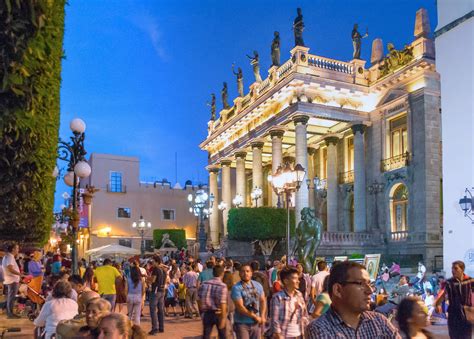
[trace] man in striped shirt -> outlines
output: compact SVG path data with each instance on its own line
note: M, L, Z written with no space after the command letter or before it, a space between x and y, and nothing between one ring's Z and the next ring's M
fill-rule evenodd
M332 301L331 308L323 315L309 324L307 328L307 338L314 339L350 338L365 339L379 339L384 338L402 339L396 328L383 315L369 311L372 291L371 283L369 275L364 266L354 262L346 261L334 265L329 276L328 292Z
M196 271L197 267L194 262L189 269L188 267L188 271L183 277L183 282L186 287L186 299L185 297L186 313L185 318L193 318L193 311L198 315L198 310L196 306L197 298L197 287L198 275Z
M203 328L203 338L205 339L210 338L213 326L215 325L218 331L219 339L224 339L226 336L227 302L227 296L228 292L227 287L222 281L224 274L224 266L213 266L213 278L204 282L199 288L198 293L198 303L202 318Z

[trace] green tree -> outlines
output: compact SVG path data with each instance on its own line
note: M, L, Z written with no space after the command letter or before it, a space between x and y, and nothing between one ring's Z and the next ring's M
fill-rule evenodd
M55 164L59 125L60 107L61 62L63 54L64 16L65 0L0 0L0 164L0 240L13 240L41 245L47 240L53 219L52 213L54 201L55 180L52 175Z

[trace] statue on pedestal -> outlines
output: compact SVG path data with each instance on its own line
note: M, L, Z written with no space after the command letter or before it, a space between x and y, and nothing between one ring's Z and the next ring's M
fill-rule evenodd
M297 8L297 14L298 14L294 21L293 27L295 42L295 46L305 46L304 44L303 35L304 25L302 12L301 8Z
M211 106L211 121L215 121L216 117L216 98L214 93L212 93L211 96L211 103L207 102L207 104L210 108Z
M361 43L362 39L368 37L368 28L365 35L363 37L358 31L358 24L354 24L354 26L352 32L353 50L353 59L360 59L361 49Z
M244 97L243 80L243 75L242 70L239 66L238 71L239 72L235 72L234 68L234 64L232 64L232 71L235 76L236 74L237 86L238 92L240 97Z
M259 55L257 51L254 51L252 56L247 55L247 57L252 61L250 62L253 67L253 71L256 83L257 82L262 82L262 79L260 75L259 59Z
M280 38L279 33L280 32L276 31L274 33L274 38L271 45L271 52L272 66L279 66L280 64Z
M320 244L322 236L322 222L316 217L313 209L306 207L301 210L301 220L298 224L295 230L296 236L295 248L293 253L297 257L299 264L300 262L309 274L314 274L316 269L317 262L315 253Z
M221 95L222 99L223 109L229 109L230 107L228 103L228 92L227 83L225 82L223 82L223 87L221 91Z
M161 244L160 250L161 249L170 247L175 248L176 246L172 240L170 240L170 237L168 233L164 233L162 237Z

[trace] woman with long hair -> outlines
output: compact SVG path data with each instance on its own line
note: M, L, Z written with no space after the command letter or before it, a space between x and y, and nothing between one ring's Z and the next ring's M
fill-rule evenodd
M426 330L428 323L428 317L426 308L421 300L415 297L406 297L399 303L397 311L396 318L400 332L400 333L404 339L419 338L434 338L432 334Z
M120 276L116 278L115 282L116 294L116 300L114 308L114 313L118 305L118 313L121 313L124 305L127 303L127 280L125 275L120 264L121 263L116 263L115 262L113 266L117 269L120 274Z
M136 325L140 325L141 310L142 308L143 296L145 292L145 287L141 273L137 266L133 265L130 269L130 276L128 279L128 292L127 299L128 315L130 320Z
M84 281L84 286L94 291L97 291L97 289L96 285L94 281L94 273L93 269L90 264L86 269L83 277Z
M132 325L131 321L124 315L119 313L111 313L101 318L99 325L100 332L99 339L139 339L146 338L145 332L137 325Z

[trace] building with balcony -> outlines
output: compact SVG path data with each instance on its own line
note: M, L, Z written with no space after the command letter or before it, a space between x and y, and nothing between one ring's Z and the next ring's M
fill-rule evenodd
M279 200L266 178L282 164L288 162L301 164L306 170L306 182L292 199L298 216L301 209L308 206L315 209L324 226L323 240L319 251L320 255L337 255L355 253L384 253L388 255L416 255L432 267L434 257L442 254L442 234L440 222L441 158L441 140L439 75L436 70L434 43L432 39L426 10L420 9L416 14L413 41L401 50L396 50L392 44L388 44L389 52L385 57L381 38L373 41L370 66L365 60L357 59L346 62L312 54L309 47L296 46L291 50L289 59L278 66L271 67L266 78L251 85L248 94L235 98L232 106L221 110L218 119L212 118L208 124L208 135L199 147L209 153L209 187L219 201L232 205L232 199L237 193L244 198L243 206L278 206ZM219 210L216 205L210 220L210 235L213 243L218 244L227 227L220 227ZM249 196L255 187L263 189L263 196L255 201ZM224 209L222 222L226 223L228 211ZM223 193L218 196L218 181Z
M139 172L139 158L133 157L92 153L89 160L92 171L90 176L81 182L81 186L90 185L100 190L94 194L93 202L89 207L89 213L84 214L89 220L82 225L89 228L89 242L80 247L81 256L84 250L111 244L118 244L139 250L141 245L141 238L136 229L132 228L132 223L138 221L141 215L147 222L151 222L152 226L145 234L145 247L147 251L153 252L153 229L184 229L186 233L186 238L192 241L196 240L196 231L197 219L189 210L187 195L197 188L188 182L183 189L179 184L173 186L166 180L151 182L140 181Z

